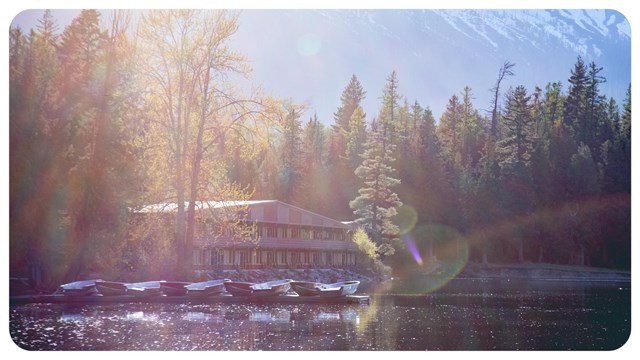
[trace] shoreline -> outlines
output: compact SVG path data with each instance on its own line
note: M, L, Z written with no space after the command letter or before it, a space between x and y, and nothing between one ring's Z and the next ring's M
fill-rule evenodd
M590 281L597 282L616 281L631 282L631 271L615 269L597 268L582 266L562 265L530 263L516 264L492 264L470 263L457 274L456 278L465 279L506 279L529 280L562 281Z

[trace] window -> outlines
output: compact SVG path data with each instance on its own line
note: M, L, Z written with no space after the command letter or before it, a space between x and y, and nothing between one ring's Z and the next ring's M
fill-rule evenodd
M293 239L299 239L300 237L300 230L298 227L294 226L291 226L287 228L288 232L288 236L286 237Z
M268 266L274 266L275 264L275 256L273 251L268 251L267 254L267 260L266 262Z
M299 265L300 263L300 254L296 252L292 252L291 255L291 265Z
M193 261L194 265L202 265L203 263L203 255L202 250L198 249L194 249L193 252Z
M277 251L276 256L277 254L277 263L282 265L286 264L286 259L285 255L286 255L284 251Z
M336 235L336 240L343 241L345 240L344 233L343 231L339 230Z
M277 237L277 230L275 226L271 225L265 225L264 228L264 232L263 232L267 238L273 238Z
M285 226L279 226L277 227L278 235L277 233L278 238L287 238L287 230Z
M313 255L313 262L312 260L313 265L317 265L316 266L321 264L320 255L320 253L314 252Z
M310 230L306 228L302 228L304 229L301 229L302 239L308 240L309 238L310 240Z
M245 251L239 251L239 264L240 266L244 266L246 265L248 261L247 256L247 252Z

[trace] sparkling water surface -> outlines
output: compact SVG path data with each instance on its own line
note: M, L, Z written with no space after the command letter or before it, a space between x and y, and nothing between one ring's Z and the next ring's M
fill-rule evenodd
M371 304L86 304L40 304L10 305L10 337L20 348L31 350L515 350L609 350L623 346L630 334L631 320L630 283L546 281L465 280L456 279L445 286L428 292L421 292L420 284L398 282L383 290L371 288Z

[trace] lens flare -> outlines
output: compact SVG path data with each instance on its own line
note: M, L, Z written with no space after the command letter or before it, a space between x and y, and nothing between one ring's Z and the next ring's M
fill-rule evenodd
M322 46L322 39L316 34L308 33L300 36L297 41L296 47L299 54L306 57L315 55L319 52Z
M399 234L402 235L410 233L415 227L418 219L417 211L410 205L406 204L401 206L397 210L397 214L394 219L394 223L395 222L399 228Z
M394 291L406 294L423 294L435 291L446 285L462 271L468 262L469 254L469 241L455 229L442 224L419 224L412 232L401 236L406 248L412 255L418 266L413 273L406 278L394 285Z
M417 248L416 248L414 240L411 237L411 235L406 235L402 237L404 241L405 244L413 256L416 262L419 266L423 266L423 260Z

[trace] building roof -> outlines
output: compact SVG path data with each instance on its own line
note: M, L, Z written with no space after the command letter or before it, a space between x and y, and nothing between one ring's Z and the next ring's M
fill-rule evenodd
M266 223L272 223L292 225L300 225L326 227L338 228L350 230L353 228L351 222L341 222L327 217L283 202L278 200L251 200L249 201L198 201L195 205L197 211L204 210L231 209L235 207L248 210L247 221L254 221ZM155 204L147 205L133 212L140 213L173 213L177 211L178 207L177 203L161 203ZM187 208L188 203L185 203L184 208Z

